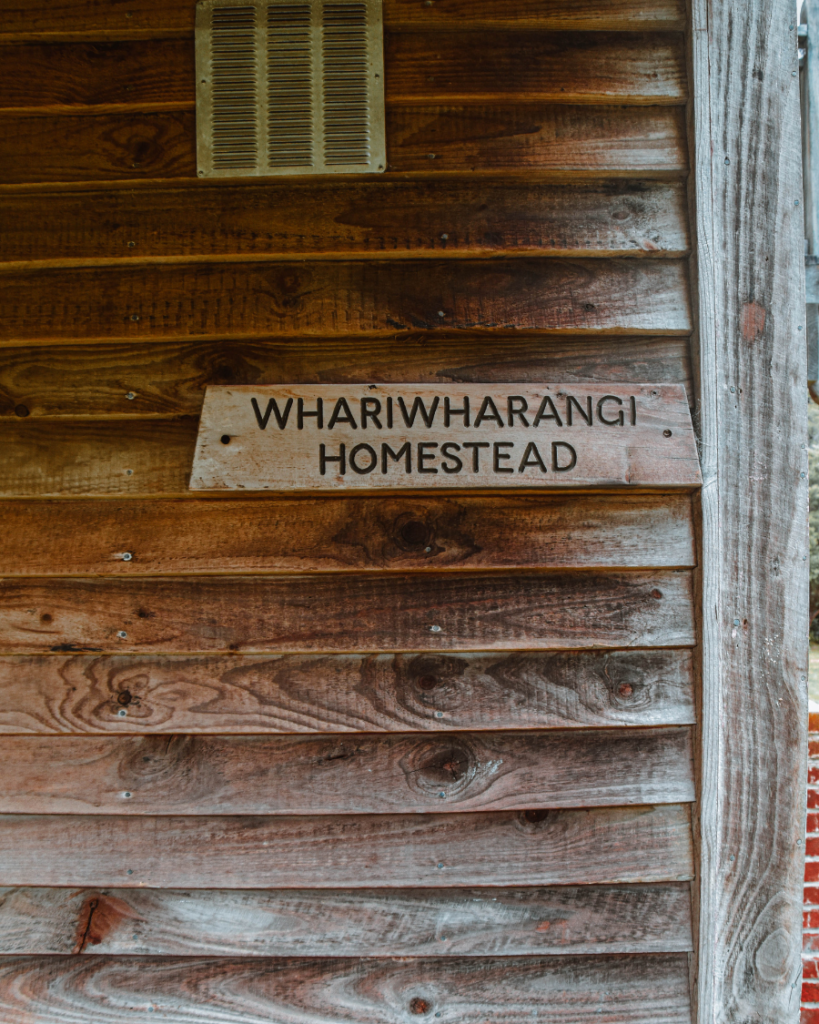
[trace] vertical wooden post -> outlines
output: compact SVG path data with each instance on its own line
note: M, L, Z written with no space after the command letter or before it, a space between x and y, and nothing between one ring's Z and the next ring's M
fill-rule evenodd
M698 305L697 372L703 478L701 576L702 691L700 748L698 1022L787 1024L799 1018L801 953L801 901L805 824L807 609L807 497L803 237L796 26L793 0L692 0L692 190L697 248L694 269Z

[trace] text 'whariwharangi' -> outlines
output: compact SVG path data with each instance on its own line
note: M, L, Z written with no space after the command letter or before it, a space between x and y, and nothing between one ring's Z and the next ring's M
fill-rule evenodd
M294 490L577 487L600 486L698 486L701 482L695 439L686 395L681 385L479 385L345 384L207 387L190 484L192 489Z

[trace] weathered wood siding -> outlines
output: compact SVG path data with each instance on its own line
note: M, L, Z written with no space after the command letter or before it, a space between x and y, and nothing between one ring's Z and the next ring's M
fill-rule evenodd
M188 483L205 385L303 382L682 384L693 401L689 264L686 11L682 0L384 0L388 170L383 176L205 182L196 179L192 0L8 0L0 5L0 756L0 1019L11 1024L190 1022L386 1022L688 1024L692 916L697 532L695 490L294 496L190 494Z

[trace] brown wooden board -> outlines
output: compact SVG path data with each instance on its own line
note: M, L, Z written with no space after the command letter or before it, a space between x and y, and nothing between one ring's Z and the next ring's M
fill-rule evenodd
M612 806L690 802L694 799L690 729L670 728L544 732L492 732L439 735L395 734L317 737L309 736L5 737L0 762L0 813L79 814L315 814L420 813Z
M598 572L399 574L111 579L0 580L0 626L3 653L185 651L309 652L401 650L451 651L605 647L690 646L695 640L690 570Z
M506 32L499 36L494 30L483 32L436 32L389 33L384 41L386 103L451 103L500 100L558 102L678 104L686 100L686 81L681 34L561 33ZM10 44L0 48L0 109L71 109L77 106L107 105L143 110L193 106L196 99L193 38L150 41Z
M562 0L461 0L427 5L416 0L384 0L384 18L387 28L491 28L495 29L530 28L630 31L660 29L682 30L685 25L685 7L682 0L581 0L569 6ZM94 0L3 0L0 38L8 40L51 38L83 39L88 37L122 39L190 35L194 28L195 0L110 0L102 5Z
M416 960L305 960L173 959L101 957L8 958L0 961L0 1008L8 1024L70 1024L91 1019L100 1024L145 1024L155 1018L176 1024L211 1022L215 1024L267 1024L271 1021L343 1021L347 1024L400 1024L439 1013L442 1020L476 1024L530 1024L534 1017L542 1024L604 1021L608 1024L691 1024L686 956L682 954L650 954L639 956Z
M18 815L0 816L0 886L24 885L225 888L366 888L382 886L471 886L548 885L689 880L693 869L690 815L686 804L649 807L546 811L541 809L469 814L349 815L322 817L251 817L232 815L215 817Z
M631 382L681 384L691 390L687 339L667 336L629 337L554 337L533 332L483 334L401 331L391 339L334 340L273 338L144 343L136 342L0 347L0 416L85 418L90 416L137 417L200 414L206 385L214 383L252 384L417 381L443 384L462 383L562 380L569 384ZM64 434L65 424L60 424L50 445L57 445ZM99 433L94 443L98 450L103 448L105 433ZM127 437L127 425L120 423L115 432ZM14 436L22 443L28 426Z
M435 178L408 180L373 175L365 184L357 177L349 181L281 182L215 186L201 182L173 188L144 185L102 191L16 192L0 195L0 259L4 261L134 260L213 257L264 258L299 255L375 257L429 255L458 257L488 255L685 255L689 246L684 190L678 183L631 181L562 183Z
M656 883L633 885L507 889L369 890L88 890L41 888L0 889L0 954L158 956L399 956L403 957L686 952L692 949L689 883Z
M132 501L71 500L0 503L0 576L118 575L123 576L190 574L474 568L679 567L695 565L691 499L687 494L548 495L388 497L250 498Z
M808 507L805 332L803 195L800 178L798 50L793 6L782 0L713 3L695 0L692 6L692 57L695 220L698 240L698 379L705 486L702 493L702 620L701 847L698 994L700 1024L757 1020L793 1024L799 1019L807 741Z
M663 106L605 106L496 103L491 105L455 105L393 106L387 111L386 128L390 171L453 172L539 171L580 173L588 177L604 173L652 175L679 178L688 168L682 108ZM90 107L82 114L4 114L0 119L0 184L187 178L196 177L194 110L139 112L127 111L96 113Z
M7 656L0 658L0 734L280 733L485 730L517 728L540 729L575 727L691 725L694 721L694 685L691 653L685 650L570 652L566 653L228 656Z
M680 385L645 384L568 386L562 383L531 385L519 382L506 385L351 384L339 385L210 386L206 390L190 482L191 490L324 491L497 488L592 487L596 486L695 487L701 483L695 435L685 391Z
M525 259L468 261L250 262L7 271L0 275L0 328L7 344L26 340L147 339L285 334L327 338L385 334L413 330L520 330L687 334L691 328L686 265L680 260L569 260Z

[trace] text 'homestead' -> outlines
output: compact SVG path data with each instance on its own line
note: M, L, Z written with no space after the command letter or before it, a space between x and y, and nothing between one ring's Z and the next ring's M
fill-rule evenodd
M361 489L635 486L698 486L701 482L694 435L686 395L680 385L454 385L450 386L349 384L209 387L206 392L190 486L194 489L295 490Z

